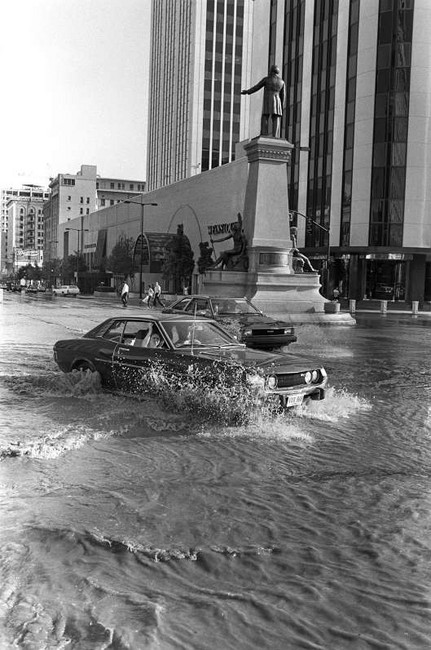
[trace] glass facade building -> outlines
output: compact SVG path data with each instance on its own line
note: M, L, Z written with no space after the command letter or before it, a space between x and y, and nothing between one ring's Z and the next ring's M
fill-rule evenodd
M235 145L240 141L241 87L244 70L243 50L247 42L244 26L251 11L250 0L154 0L152 7L151 67L147 173L149 190L158 188L229 162L235 159Z
M298 242L319 270L329 266L331 286L325 287L327 296L334 287L351 298L402 299L431 298L431 178L428 172L428 161L431 154L431 111L429 101L431 88L431 3L427 0L280 0L256 0L269 14L267 49L268 65L282 62L282 75L286 84L287 96L281 135L294 145L288 176L291 217L298 230Z

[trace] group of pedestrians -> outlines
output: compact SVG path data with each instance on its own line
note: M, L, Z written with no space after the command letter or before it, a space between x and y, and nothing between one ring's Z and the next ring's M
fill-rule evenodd
M161 292L162 294L161 286L158 281L154 284L150 284L148 287L145 298L142 300L142 304L146 305L148 307L154 307L158 306L163 307L164 305L161 300ZM127 307L129 295L129 286L127 280L125 280L122 285L120 294L122 303L124 307Z
M161 286L157 281L154 285L150 284L147 289L146 296L142 301L142 304L147 305L148 308L159 306L163 307L164 306L160 298L161 294Z

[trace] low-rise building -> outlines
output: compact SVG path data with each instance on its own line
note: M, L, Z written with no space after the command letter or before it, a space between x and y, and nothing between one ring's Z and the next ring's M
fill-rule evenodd
M50 193L49 200L44 204L45 246L44 251L45 259L53 259L64 256L64 242L59 240L59 226L67 223L76 219L80 219L98 210L108 206L113 206L126 199L140 194L144 191L146 186L145 181L98 176L97 165L81 165L80 171L75 174L61 173L51 180L49 185ZM82 245L78 248L82 250Z

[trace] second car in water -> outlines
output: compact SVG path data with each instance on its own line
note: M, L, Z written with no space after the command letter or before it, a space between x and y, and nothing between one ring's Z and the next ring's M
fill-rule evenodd
M204 316L216 320L233 333L232 325L237 327L238 339L249 347L269 350L288 345L297 340L294 329L289 323L274 319L264 314L246 298L231 298L202 295L189 295L176 301L164 310L164 313L178 313L189 314L200 317Z

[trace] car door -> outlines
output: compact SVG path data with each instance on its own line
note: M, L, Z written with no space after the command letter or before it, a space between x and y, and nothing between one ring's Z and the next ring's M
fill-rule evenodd
M168 348L168 343L157 323L140 319L139 321L127 320L121 339L114 350L113 359L113 372L116 388L128 392L138 392L145 387L145 376L163 362L163 358ZM156 336L159 341L159 345L154 347Z
M93 340L94 350L93 362L96 369L101 375L105 385L114 388L116 388L114 372L114 353L123 336L124 329L126 325L125 319L116 319L111 322L107 328L103 331Z

